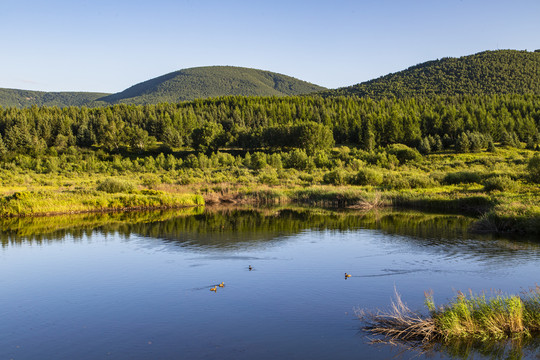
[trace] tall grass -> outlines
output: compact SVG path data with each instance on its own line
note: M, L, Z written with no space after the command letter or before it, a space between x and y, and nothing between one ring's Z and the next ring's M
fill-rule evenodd
M129 194L121 193L110 193L98 191L59 192L55 191L27 191L19 192L0 198L0 216L6 217L15 216L25 216L102 211L136 209L173 208L204 205L204 200L200 195L192 194L177 194L143 190Z
M455 299L445 305L437 306L434 301L432 293L426 293L426 299L425 303L429 311L429 316L411 311L403 302L396 291L396 301L392 303L391 310L385 312L379 311L375 313L363 311L358 312L359 317L365 322L364 330L383 337L385 341L391 343L412 341L422 343L428 343L436 341L448 342L457 339L471 339L484 341L491 340L500 340L519 337L529 337L540 332L540 288L538 286L521 295L497 295L489 298L482 294L481 295L458 293Z

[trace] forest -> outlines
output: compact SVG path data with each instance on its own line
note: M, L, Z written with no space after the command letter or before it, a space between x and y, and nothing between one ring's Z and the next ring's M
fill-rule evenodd
M0 179L4 196L0 201L0 216L12 216L122 209L157 208L219 203L245 203L270 204L291 202L327 206L370 208L382 206L395 206L443 211L467 212L479 217L476 227L484 231L540 233L540 193L537 182L540 177L539 133L540 115L540 97L532 95L462 95L375 100L366 98L305 96L289 97L229 97L152 105L116 105L102 108L64 107L0 108Z
M83 149L101 149L111 154L123 152L140 153L159 145L162 153L180 149L191 149L208 153L228 149L267 151L301 149L312 155L316 150L328 150L335 144L356 147L367 151L394 144L402 144L426 152L451 148L465 152L487 146L490 141L510 145L525 142L529 148L535 148L539 141L540 97L529 95L492 95L488 96L453 96L382 100L377 101L365 98L345 97L330 98L312 97L229 97L180 103L137 106L133 105L118 105L102 108L70 107L0 108L0 152L5 159L21 153L36 156L48 153L61 153L72 147Z

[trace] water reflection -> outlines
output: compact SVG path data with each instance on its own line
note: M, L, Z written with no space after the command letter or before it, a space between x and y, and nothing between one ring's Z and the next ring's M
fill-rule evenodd
M479 290L497 287L514 292L516 287L533 285L540 252L539 242L468 233L472 218L456 215L384 210L367 212L293 207L259 209L249 208L204 209L200 208L165 211L93 214L0 220L0 235L3 277L1 285L7 296L0 300L5 333L11 332L0 345L0 358L39 358L32 348L51 355L63 350L53 347L68 338L88 358L102 358L97 342L124 355L116 358L136 358L141 344L160 343L161 347L149 348L146 358L210 358L267 359L279 357L324 359L331 358L388 358L390 350L378 351L365 344L365 338L354 336L359 325L350 312L354 307L371 308L386 305L395 285L415 307L422 307L422 291L433 288L441 303L456 289L478 286ZM435 352L435 357L466 358L471 356L483 358L526 357L538 348L538 342L528 340L518 344L441 344L419 350ZM223 281L227 284L223 292L210 293L208 286ZM18 350L19 338L27 342L26 350ZM344 271L352 273L351 279L343 280ZM74 336L83 325L85 336ZM419 355L407 349L404 357ZM116 325L117 332L102 335Z
M68 237L76 241L96 233L106 236L119 235L125 238L135 235L162 240L163 244L196 250L197 248L224 251L267 246L273 243L286 241L287 237L306 231L336 231L343 232L365 229L379 230L385 233L402 236L398 240L411 246L428 248L430 252L449 259L454 257L499 261L506 258L510 259L515 256L539 254L540 244L534 240L505 238L486 234L471 234L468 230L474 219L466 216L405 211L380 210L374 211L340 211L310 208L226 208L216 209L199 207L169 211L159 211L83 214L65 216L0 219L0 241L3 247L24 243L41 244L60 241ZM388 241L395 242L396 238L382 238L381 242ZM491 245L486 247L486 240Z
M510 359L514 360L532 358L540 349L540 339L532 337L518 337L513 339L505 341L491 341L469 340L460 339L443 343L437 343L430 346L421 346L417 348L418 352L427 354L442 353L453 359L472 359L480 357L491 359Z

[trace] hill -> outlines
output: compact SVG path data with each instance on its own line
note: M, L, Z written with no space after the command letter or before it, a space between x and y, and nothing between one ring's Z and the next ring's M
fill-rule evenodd
M341 95L367 97L376 99L388 97L403 97L441 95L452 95L467 94L471 95L512 94L540 94L540 51L531 52L512 50L498 50L481 52L473 55L456 58L445 58L420 64L399 72L393 73L373 80L347 87L321 92L322 96L337 96Z
M18 108L29 107L33 105L42 106L56 106L60 107L71 106L80 106L87 105L100 98L107 95L106 93L80 92L46 92L25 90L13 89L6 89L0 88L0 106L7 107L16 107Z
M99 100L107 103L152 104L163 102L175 102L205 98L234 95L257 96L278 96L297 95L311 93L325 89L325 88L281 74L255 69L227 66L210 66L185 69L170 73L135 85L119 93L100 98Z

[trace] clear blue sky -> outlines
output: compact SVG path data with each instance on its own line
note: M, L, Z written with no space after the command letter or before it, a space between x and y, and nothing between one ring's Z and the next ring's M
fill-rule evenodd
M540 48L540 0L445 0L297 1L157 0L148 1L130 0L0 0L0 36L2 48L0 55L0 87L50 91L89 91L118 92L136 83L183 68L211 65L230 65L257 68L281 73L328 87L347 86L397 71L422 62L448 56L456 57L494 49L526 49L530 51Z

